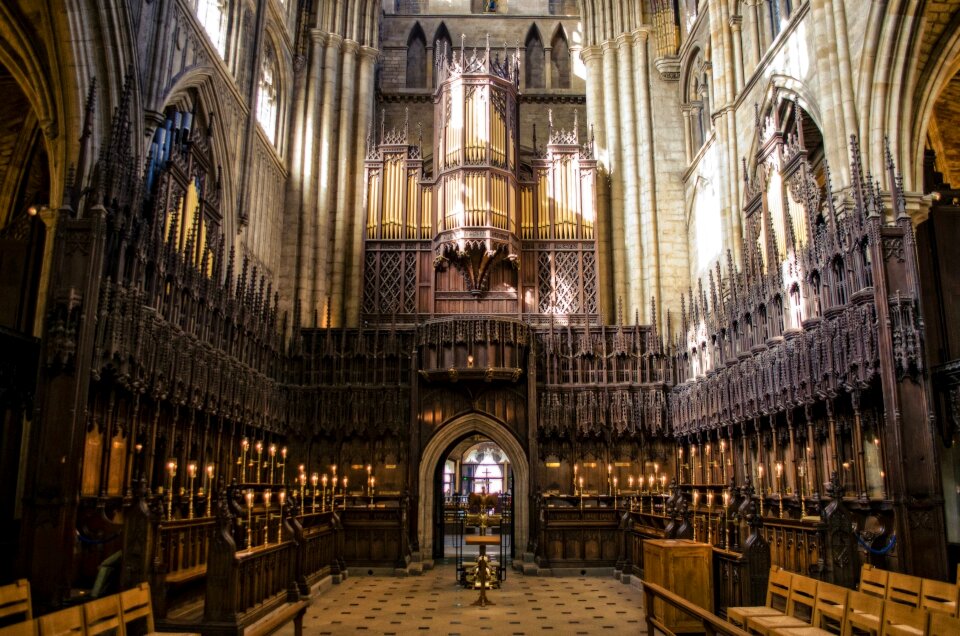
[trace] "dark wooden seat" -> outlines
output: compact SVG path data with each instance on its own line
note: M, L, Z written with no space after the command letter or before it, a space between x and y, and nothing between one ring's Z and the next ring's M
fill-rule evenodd
M9 625L4 627L0 627L0 636L37 636L38 632L36 619L30 619Z
M294 621L294 636L302 636L303 630L303 618L310 601L302 600L284 604L258 621L246 627L244 631L244 636L268 636L276 632L288 623Z
M22 615L24 622L33 618L30 588L29 582L25 579L21 579L13 583L0 587L0 619L7 619L13 616Z
M171 585L182 585L205 577L207 570L206 564L175 571L165 574L165 580L166 584Z

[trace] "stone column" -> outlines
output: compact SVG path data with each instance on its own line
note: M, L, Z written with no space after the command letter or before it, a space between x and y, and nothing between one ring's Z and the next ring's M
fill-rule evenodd
M606 143L606 127L604 118L602 82L602 54L599 46L589 46L580 51L580 57L584 64L586 72L585 91L587 97L586 104L588 121L596 140L595 149L599 165L596 188L597 204L596 218L599 300L601 311L609 322L615 315L614 304L612 264L611 226L609 196L607 184L607 167L604 159Z
M642 241L641 216L647 211L641 210L637 166L637 128L635 115L633 69L631 50L634 39L631 34L622 34L616 40L617 52L618 88L621 98L619 102L619 127L618 134L623 145L620 176L624 184L624 203L622 208L624 240L624 252L626 256L627 296L623 299L627 315L632 315L644 305L643 280L650 267L650 254L641 249Z
M328 255L332 250L329 233L329 217L333 208L331 185L334 181L335 175L334 169L337 163L335 148L337 140L336 114L335 105L338 98L340 82L340 51L343 37L332 33L328 35L324 65L322 106L318 141L320 145L317 177L316 216L314 221L317 229L315 245L308 266L312 266L312 273L315 305L309 307L304 305L304 317L309 316L313 311L317 311L322 321L326 314L326 297L329 292L328 270Z
M619 101L619 89L617 81L617 62L614 41L607 41L601 44L603 77L602 101L606 128L606 165L610 174L611 186L610 206L613 282L616 301L628 302L629 298L627 284L627 266L625 249L624 216L624 179L620 140Z
M347 39L343 43L342 75L340 96L338 161L334 241L330 256L332 277L330 289L331 300L330 315L334 326L343 326L343 310L344 278L346 261L348 257L348 239L349 217L352 213L352 196L353 168L351 159L354 143L355 126L356 68L359 45L356 41Z
M691 112L691 107L688 105L684 105L681 110L684 122L685 144L685 148L686 162L688 165L692 162L693 154Z
M46 314L47 297L50 284L53 251L57 227L58 211L46 207L39 212L39 216L45 228L42 262L37 292L37 301L34 320L33 333L34 337L42 337L43 325Z
M363 45L360 49L359 88L354 157L355 188L349 215L351 221L349 255L344 255L347 266L345 301L346 325L353 326L359 323L361 292L362 260L364 217L359 212L365 196L364 165L366 150L366 134L371 123L372 116L375 64L379 50Z
M552 60L552 47L548 46L544 46L544 85L547 90L552 89L552 66L551 68Z
M742 24L743 18L739 15L734 15L730 17L730 26L732 33L734 61L735 81L735 89L738 94L743 88L745 83L743 58L742 35Z
M637 33L637 54L636 65L639 72L638 79L639 89L638 120L641 152L640 157L640 172L642 186L640 196L640 206L643 223L642 231L645 259L648 265L644 272L645 288L648 295L652 295L658 311L663 311L662 290L660 271L660 245L656 174L654 157L655 149L655 140L653 132L653 112L651 98L648 46L649 42L649 31L643 30ZM642 297L640 304L641 316L647 299ZM651 257L646 257L648 251Z

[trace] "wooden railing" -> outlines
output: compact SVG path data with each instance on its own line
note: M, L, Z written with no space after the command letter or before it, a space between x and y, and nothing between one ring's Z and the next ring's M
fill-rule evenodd
M339 572L339 565L336 559L336 544L340 521L333 511L307 513L297 517L293 525L298 550L296 579L301 593L306 594L311 586L324 577Z
M401 498L391 501L379 501L376 506L362 505L349 505L336 511L343 525L343 538L342 559L351 566L406 569L410 555L409 542L409 530L405 504Z
M662 601L661 607L665 604L671 605L694 619L699 620L702 626L702 632L708 635L748 636L748 633L742 630L718 616L690 602L662 587L651 582L644 581L643 586L645 598L647 633L653 636L657 631L670 636L674 636L675 632L671 630L655 612L655 600Z
M595 497L585 498L583 508L579 504L579 497L552 497L541 503L539 513L539 538L537 556L540 568L577 568L615 566L621 553L620 546L620 517L623 511L613 507L613 497Z

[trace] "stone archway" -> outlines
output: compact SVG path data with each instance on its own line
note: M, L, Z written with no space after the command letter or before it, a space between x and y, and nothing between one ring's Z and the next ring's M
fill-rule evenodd
M472 413L457 418L443 425L428 442L421 456L419 471L418 537L421 554L428 560L433 553L435 488L434 476L436 468L450 445L467 435L478 434L485 436L500 446L510 459L513 473L513 505L514 545L518 555L527 548L529 527L529 485L530 473L527 455L520 443L507 427L484 415Z

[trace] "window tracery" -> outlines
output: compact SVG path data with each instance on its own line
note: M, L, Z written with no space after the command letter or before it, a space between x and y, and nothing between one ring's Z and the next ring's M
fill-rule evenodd
M196 0L195 10L197 18L210 39L214 47L222 59L225 58L226 52L227 28L229 13L228 0Z
M274 50L269 46L263 57L261 65L257 97L257 108L256 113L258 121L270 143L276 145L277 129L277 118L279 101L278 72Z

